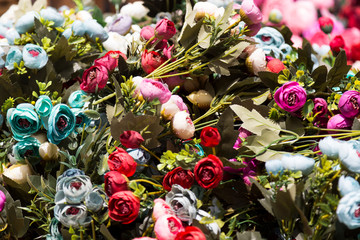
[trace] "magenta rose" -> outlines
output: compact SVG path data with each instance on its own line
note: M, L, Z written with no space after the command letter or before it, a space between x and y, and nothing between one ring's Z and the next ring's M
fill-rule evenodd
M349 129L351 128L353 123L353 119L346 118L345 116L341 114L338 114L330 118L327 124L327 128L330 129ZM332 132L335 133L337 132Z
M328 112L327 106L327 103L325 99L321 98L315 98L314 101L314 107L313 111L315 115L316 113L318 117L323 116Z
M160 82L152 79L145 79L141 82L140 91L141 93L144 98L150 101L155 100L153 99L158 98L161 104L165 103L170 99L171 95L171 91Z
M91 66L91 67L84 71L81 82L80 87L84 92L90 93L94 93L97 89L100 90L104 88L105 87L108 80L108 71L106 67L102 65L94 65L96 66Z
M117 67L118 63L118 58L116 58L112 57L109 53L109 55L106 55L94 61L94 65L97 66L101 65L105 67L108 71L112 71Z
M176 34L176 30L175 26L173 22L165 18L164 18L156 24L155 31L155 35L160 39L169 39L175 35Z
M353 91L346 91L341 97L338 104L339 108L340 111L343 116L347 118L353 118L359 115L360 111L359 107L360 103L360 93L357 91L351 90Z
M288 112L294 112L302 108L306 102L306 99L307 95L305 89L300 86L298 82L290 81L281 86L276 92L275 91L274 98L275 102L277 103L279 107Z

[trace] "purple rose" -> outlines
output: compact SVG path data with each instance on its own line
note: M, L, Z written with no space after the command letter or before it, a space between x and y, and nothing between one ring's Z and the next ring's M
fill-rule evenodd
M314 108L313 110L314 114L317 114L317 116L323 116L328 112L327 105L327 101L322 98L315 98L314 101Z
M163 104L167 102L170 98L171 97L171 93L168 88L164 86L161 82L151 79L145 79L141 82L140 91L144 98L150 101L155 100L153 99L158 98L161 104Z
M3 193L0 189L0 213L2 211L5 205L6 201L6 197L4 193L4 191Z
M109 31L112 32L116 32L120 34L121 35L126 35L130 30L132 23L132 18L126 15L121 15L114 21L113 21L109 27Z
M360 100L360 93L357 91L351 90L353 91L346 91L341 97L338 104L341 114L345 116L347 118L353 118L359 115L360 109L359 110Z
M353 123L353 119L346 118L345 116L341 114L338 114L330 118L327 124L327 128L330 129L349 129L351 128ZM335 133L334 131L333 133Z
M307 95L305 89L300 86L298 82L290 81L286 83L275 92L274 97L275 102L277 103L279 107L286 111L290 112L294 112L302 108L306 102L306 99Z

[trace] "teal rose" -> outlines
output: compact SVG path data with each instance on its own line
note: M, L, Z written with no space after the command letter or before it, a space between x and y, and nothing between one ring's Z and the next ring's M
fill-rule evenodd
M92 219L89 215L88 217L87 209L86 206L82 204L70 205L60 204L56 204L54 210L54 215L57 220L61 222L61 224L67 227L80 228L78 227L83 226L85 227L89 225Z
M53 107L51 99L46 95L40 95L38 99L35 104L35 109L38 114L42 117L46 117L49 116Z
M33 44L26 44L23 49L23 57L24 65L29 68L32 69L40 69L44 67L48 61L48 56L45 50L41 47L37 45Z
M85 101L86 97L87 96L85 92L81 90L77 90L77 91L72 92L69 97L68 102L71 107L76 108L81 108L85 105Z
M53 8L49 7L45 9L42 9L40 12L40 16L46 20L54 22L54 27L58 27L62 26L65 21L64 17L58 12Z
M8 110L7 114L7 118L8 124L9 124L14 137L16 140L20 141L30 136L38 131L40 127L40 120L33 108L30 108L31 104L30 105L24 104L25 105L20 104L16 108L12 108Z
M34 21L34 17L39 18L39 14L34 11L29 11L31 12L28 12L24 15L19 18L15 25L15 29L17 30L19 34L22 34L33 30L35 24Z
M107 40L109 36L105 29L96 21L96 20L92 19L84 22L83 23L84 28L86 29L85 32L89 37L91 39L94 41L95 41L97 37L101 43Z
M76 120L75 128L76 127L81 127L81 129L84 125L84 123L86 127L87 126L89 125L91 120L85 115L83 110L80 108L73 108L70 110L74 113Z
M356 192L351 192L347 194L343 197L340 200L336 211L339 222L340 222L346 225L349 229L353 229L360 228L360 191L354 191Z
M20 141L13 146L13 153L16 160L23 160L26 158L39 157L39 151L40 143L36 138L30 137L31 138L27 138L22 141Z
M15 69L14 68L14 63L17 63L19 65L22 60L22 54L21 50L17 47L11 47L7 54L6 58L5 67L6 68L9 70Z
M92 184L89 176L83 175L77 175L79 176L67 177L63 178L62 180L57 183L56 188L55 203L58 204L70 203L71 204L76 204L80 203L85 200L85 198L91 191L92 193Z
M48 126L47 137L50 142L54 144L57 144L70 135L70 133L74 130L75 126L75 122L76 120L75 116L71 110L67 105L63 104L56 104L58 105L54 106L49 117L48 122Z

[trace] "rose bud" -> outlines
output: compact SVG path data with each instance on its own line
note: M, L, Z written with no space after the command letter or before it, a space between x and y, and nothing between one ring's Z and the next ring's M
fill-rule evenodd
M152 216L153 220L156 222L161 216L166 215L175 215L173 211L169 205L162 199L160 198L158 198L154 200L154 204Z
M159 67L161 65L166 61L166 57L160 55L158 52L152 51L149 52L146 48L145 50L142 54L141 59L141 63L142 67L145 72L145 73L149 74Z
M29 165L27 164L16 164L4 169L3 176L4 176L10 179L18 184L23 184L27 183L27 176L30 175L28 176L32 175L32 171Z
M241 127L240 127L238 131L239 131L239 134L237 139L233 147L234 149L238 149L242 146L242 142L245 141L248 136L252 135L253 134L249 131Z
M112 171L117 171L123 174L128 177L129 177L135 174L137 164L134 160L124 149L120 148L116 148L117 150L113 152L113 153L109 155L108 162L109 169Z
M355 192L360 190L360 186L359 182L350 176L345 176L343 175L339 178L338 187L340 194L342 197L348 194L348 193Z
M133 192L129 191L121 191L112 195L109 200L108 206L109 212L109 216L112 220L120 222L123 224L128 224L134 221L137 217L139 213L140 207L140 202L139 198L134 195Z
M274 95L274 99L278 106L284 110L288 112L295 112L303 107L306 102L306 99L307 95L305 89L300 86L298 82L290 81L289 81L279 88L276 91Z
M57 160L59 156L59 150L57 146L57 145L54 144L49 142L44 142L46 143L41 144L39 148L39 154L41 158L45 161Z
M155 31L153 27L149 26L146 26L142 28L140 32L140 36L142 40L147 41L151 39L151 38L155 36Z
M157 38L162 39L169 39L175 35L176 34L176 30L175 26L173 22L165 18L164 18L157 23L155 27L155 34Z
M93 93L97 90L101 90L105 87L108 80L108 71L106 67L102 65L94 65L96 66L91 66L91 67L84 71L81 82L80 87L82 91L89 93Z
M189 113L188 113L185 111L179 111L181 112L177 112L172 119L171 126L172 126L172 130L177 137L183 139L188 139L194 136L195 128L193 123L190 117Z
M211 17L217 18L218 17L224 14L224 8L218 8L215 4L208 2L197 2L194 6L193 11L196 12L195 19L197 21L201 19L207 15Z
M210 107L211 102L213 98L206 90L200 90L198 91L192 92L191 94L187 96L187 98L191 103L195 105L201 109L209 109Z
M6 196L0 189L0 212L3 210L6 202Z
M338 114L330 118L327 124L327 129L351 129L353 123L353 119L346 118L346 117L341 114ZM337 133L335 132L329 131L329 133Z
M40 69L44 67L47 64L48 60L48 56L45 50L41 47L37 45L33 44L26 44L23 48L23 57L24 65L29 68L32 69Z
M240 13L241 19L245 22L250 25L252 24L256 24L261 23L262 19L262 14L260 10L256 5L253 0L244 0L241 5L240 8Z
M334 54L338 54L341 50L345 48L345 42L342 36L340 35L338 35L332 39L330 43L330 47Z
M175 240L206 240L206 236L204 234L199 228L192 226L187 226L184 232L180 232L176 235Z
M165 120L171 120L176 113L181 111L185 111L188 112L188 108L187 107L180 96L176 95L172 95L169 100L161 106L161 114Z
M219 132L217 128L211 127L206 127L202 129L200 136L201 140L201 144L206 147L214 147L218 145L221 140L221 137Z
M162 215L162 216L158 218L156 222L155 221L154 231L158 240L174 240L175 238L178 233L184 231L184 228L180 219L173 215Z
M127 148L139 148L139 147L144 140L140 133L139 133L135 131L132 130L128 131L124 131L120 136L120 140L121 144Z
M327 101L322 98L315 98L314 101L314 110L313 108L314 115L318 113L317 117L318 116L323 116L328 113L327 105Z
M358 191L354 191L347 194L343 197L340 200L337 207L336 212L338 221L344 224L347 228L351 230L359 228L360 226L359 218L360 214L359 204L360 198L360 192Z
M199 185L204 188L207 189L216 188L219 184L223 177L223 164L219 158L211 154L206 157L200 160L195 166L194 170L195 178Z
M271 60L267 63L267 67L266 70L267 70L274 73L278 73L285 69L286 69L286 68L282 61L278 59L275 58Z
M245 62L248 69L256 75L261 71L265 71L266 69L267 62L266 61L266 56L263 50L259 48L260 49L257 49L253 52L251 54L246 60Z
M189 170L185 170L180 167L178 167L176 168L170 172L168 172L165 176L163 180L163 186L165 190L170 191L173 184L177 184L183 187L188 189L193 185L194 179L194 174Z
M170 91L165 85L158 81L151 79L145 79L141 82L140 87L140 92L144 98L148 100L149 101L151 101L157 98L160 102L162 104L166 103L171 97L171 93Z
M320 17L318 20L321 30L326 34L330 34L331 33L333 29L334 23L332 19L328 17Z
M280 10L275 8L276 9L272 9L269 14L269 18L268 18L271 23L278 24L282 21L283 17L283 16Z
M117 171L108 171L104 176L104 180L105 190L106 194L110 197L117 192L122 191L127 191L128 189L128 178L124 175L120 173Z
M353 118L359 115L360 111L359 107L360 101L360 94L358 91L352 90L353 91L348 91L344 92L340 98L338 106L341 113L344 117L349 118Z

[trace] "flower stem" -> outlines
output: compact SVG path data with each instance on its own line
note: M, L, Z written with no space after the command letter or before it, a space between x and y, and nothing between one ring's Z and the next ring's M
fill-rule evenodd
M157 156L151 151L144 146L142 145L140 145L141 148L150 153L150 155L151 155L157 159L159 162L160 160L161 159Z
M212 147L212 151L213 155L216 155L216 151L215 147Z
M138 183L139 182L143 182L153 185L155 187L157 187L163 189L163 186L159 184L157 184L145 179L136 179L131 181Z
M164 192L162 189L161 191L159 191L147 193L147 195L155 195L160 194Z
M98 100L93 102L93 105L96 105L105 101L115 96L116 96L116 92L112 93Z
M93 239L91 240L96 240L96 234L95 229L94 220L91 220L92 233Z

